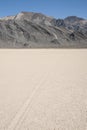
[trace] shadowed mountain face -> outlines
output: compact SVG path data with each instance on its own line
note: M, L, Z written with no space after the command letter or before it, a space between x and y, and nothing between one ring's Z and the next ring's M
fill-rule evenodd
M77 48L83 47L87 47L87 20L74 16L68 17L64 19L55 19L51 17L48 17L44 15L39 13L27 12L21 12L15 16L11 16L5 17L0 19L0 47L3 48L38 48L42 47L47 48L68 47L79 47Z

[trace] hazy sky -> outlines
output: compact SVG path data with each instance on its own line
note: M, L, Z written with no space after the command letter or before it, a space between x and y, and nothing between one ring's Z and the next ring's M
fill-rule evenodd
M65 18L65 17L74 15L85 18L87 19L87 0L0 0L0 17L6 16L9 15L13 15L18 13L22 11L35 12L39 12L47 15L56 17L57 18Z

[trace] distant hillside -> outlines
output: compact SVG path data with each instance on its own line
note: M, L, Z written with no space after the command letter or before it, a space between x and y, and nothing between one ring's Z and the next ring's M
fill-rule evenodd
M22 12L14 16L8 16L0 19L0 48L57 48L61 47L68 48L72 47L73 48L83 48L87 47L87 20L74 16L70 16L64 19L57 19L50 17L44 15L40 13L26 12Z

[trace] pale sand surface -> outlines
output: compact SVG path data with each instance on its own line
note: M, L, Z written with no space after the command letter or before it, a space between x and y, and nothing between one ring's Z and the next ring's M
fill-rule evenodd
M78 49L80 50L74 49L44 49L38 50L40 49L22 50L6 50L2 49L0 52L0 130L87 130L87 49Z

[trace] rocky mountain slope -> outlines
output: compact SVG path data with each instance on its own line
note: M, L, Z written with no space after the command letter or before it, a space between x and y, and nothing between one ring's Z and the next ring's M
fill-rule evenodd
M87 47L87 20L73 16L68 17L64 19L57 19L50 17L44 15L40 13L26 12L22 12L14 16L8 16L0 19L0 48L44 48L57 48L62 47L71 48L69 47L78 48L83 48Z

